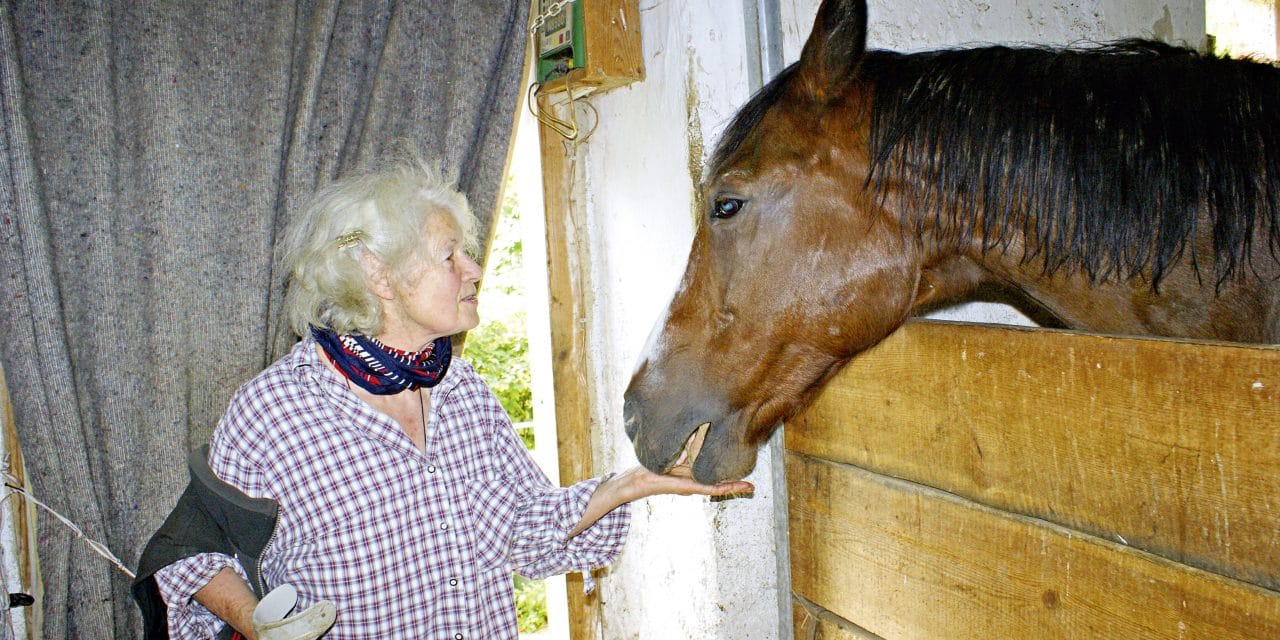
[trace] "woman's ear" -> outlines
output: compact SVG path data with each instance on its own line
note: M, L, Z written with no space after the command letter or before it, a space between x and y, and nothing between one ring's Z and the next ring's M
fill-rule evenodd
M371 291L380 298L391 301L395 296L394 290L391 285L388 271L384 264L368 251L364 249L359 256L360 263Z

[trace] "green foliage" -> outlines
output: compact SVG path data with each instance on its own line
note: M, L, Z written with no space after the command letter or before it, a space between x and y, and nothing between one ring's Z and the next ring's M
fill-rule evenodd
M524 422L532 420L532 396L530 386L530 371L527 354L528 345L523 312L518 312L504 320L493 320L482 324L468 334L465 346L466 357L491 387L513 422Z
M484 281L486 292L499 291L504 295L514 298L517 303L522 303L521 297L523 266L523 249L519 226L520 218L520 210L513 190L509 183L500 215L493 221L494 228Z
M532 450L535 445L535 435L532 423L516 424L516 430L524 445L528 449Z
M528 358L528 343L523 295L523 255L519 229L519 208L509 184L501 215L496 219L480 292L482 322L477 328L469 332L464 347L465 356L488 383L514 423L529 423L533 418L530 368ZM546 590L543 581L535 581L516 575L514 585L519 631L525 633L536 632L547 625ZM533 429L517 427L517 431L527 447L533 447Z
M522 576L516 575L514 581L518 628L521 633L532 633L538 631L547 625L546 594L545 582L530 580Z
M482 323L469 333L465 345L465 356L489 384L514 423L531 421L533 417L530 370L528 359L528 343L523 295L523 256L519 225L519 207L513 190L509 184L501 213L494 221L494 230L480 291Z

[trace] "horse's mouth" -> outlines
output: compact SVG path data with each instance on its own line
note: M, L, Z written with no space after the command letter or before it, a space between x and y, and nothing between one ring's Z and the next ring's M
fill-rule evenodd
M690 433L683 447L676 452L672 459L664 468L664 473L669 473L678 466L686 466L691 469L700 451L704 440L710 427L710 423L704 423Z
M625 431L632 439L638 461L649 471L693 478L704 485L739 479L750 472L755 462L755 448L747 451L737 434L744 416L742 411L718 412L717 407L700 405L671 408L643 402L638 395L633 394L624 406Z

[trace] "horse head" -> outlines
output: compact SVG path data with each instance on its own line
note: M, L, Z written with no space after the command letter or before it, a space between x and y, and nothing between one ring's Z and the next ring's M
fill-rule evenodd
M685 275L663 319L657 323L625 396L625 425L642 465L659 472L672 466L698 426L710 425L692 470L698 480L709 483L743 477L753 469L758 448L844 361L897 328L909 314L919 277L921 256L918 244L900 231L898 220L867 187L866 113L855 74L865 45L866 9L864 1L824 2L800 59L743 107L722 137L702 189L705 215L697 227Z

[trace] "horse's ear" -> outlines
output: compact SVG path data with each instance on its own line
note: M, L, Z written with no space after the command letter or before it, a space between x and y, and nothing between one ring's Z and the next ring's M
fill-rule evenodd
M810 91L815 99L821 102L838 95L856 73L866 48L867 6L865 0L824 0L819 8L811 33L802 51L799 68Z

